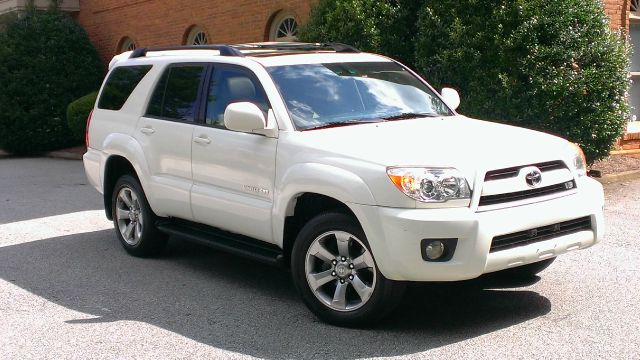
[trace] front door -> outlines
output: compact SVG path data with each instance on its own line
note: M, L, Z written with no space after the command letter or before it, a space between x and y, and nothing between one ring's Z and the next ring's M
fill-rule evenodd
M255 104L267 114L269 106L264 90L257 79L250 70L237 66L215 64L208 88L205 123L196 126L193 133L192 156L193 185L191 195L192 209L195 221L210 225L225 230L273 243L271 219L274 186L277 139L255 134L250 134L231 131L224 127L224 112L229 103L247 101Z

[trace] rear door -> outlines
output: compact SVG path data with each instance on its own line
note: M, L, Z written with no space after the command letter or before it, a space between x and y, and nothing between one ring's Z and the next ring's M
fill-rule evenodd
M172 216L189 220L193 218L190 205L190 194L192 183L191 160L191 145L194 126L198 112L199 96L208 67L206 64L194 63L170 64L157 83L145 115L140 120L134 136L143 147L151 175L151 193L149 197L153 199L153 208L160 216Z
M213 73L205 91L208 94L204 111L205 124L198 124L193 133L192 153L193 185L191 198L194 217L196 221L272 243L271 213L273 201L277 139L261 135L236 132L226 129L224 125L224 113L228 105L234 102L248 101L257 105L267 116L270 106L261 84L251 71L243 67L230 65L213 64ZM272 118L268 121L276 121Z

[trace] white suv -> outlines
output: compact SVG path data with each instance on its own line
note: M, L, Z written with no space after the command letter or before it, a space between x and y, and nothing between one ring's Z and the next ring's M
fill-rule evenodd
M163 249L169 234L268 263L290 267L294 283L306 304L319 317L333 324L353 326L371 323L388 314L398 302L407 281L456 281L504 270L515 276L532 276L547 267L560 254L594 245L604 234L602 186L586 176L584 156L578 147L558 137L525 129L466 118L454 112L460 100L455 90L445 89L439 94L412 71L388 57L364 53L342 44L254 44L140 49L114 57L89 123L84 163L88 179L103 195L107 218L113 219L117 236L126 250L135 256L149 256Z

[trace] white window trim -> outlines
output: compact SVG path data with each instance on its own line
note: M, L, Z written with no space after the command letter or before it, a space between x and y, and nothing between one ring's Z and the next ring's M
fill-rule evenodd
M135 40L128 36L126 36L122 38L121 43L119 48L119 52L121 53L135 50L137 47Z
M199 26L195 26L191 28L187 37L186 45L204 45L209 44L209 38L207 33L205 29Z
M294 42L298 40L297 38L299 25L297 18L293 13L285 11L280 11L275 17L272 21L269 33L269 41L290 42ZM278 36L282 26L284 31L290 33L286 36L278 37ZM294 26L290 29L291 23L284 23L293 19L293 24Z

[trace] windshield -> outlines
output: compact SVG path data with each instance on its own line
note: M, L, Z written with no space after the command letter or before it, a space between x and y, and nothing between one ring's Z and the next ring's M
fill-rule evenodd
M280 66L267 68L284 100L297 129L306 130L334 126L422 117L445 116L453 115L449 109L429 87L401 66L392 62L374 62L358 63L343 63L311 64Z

